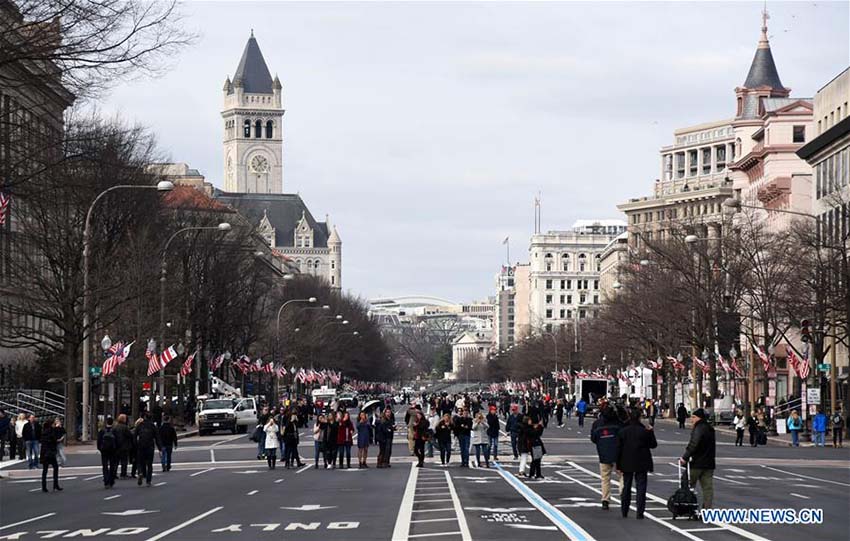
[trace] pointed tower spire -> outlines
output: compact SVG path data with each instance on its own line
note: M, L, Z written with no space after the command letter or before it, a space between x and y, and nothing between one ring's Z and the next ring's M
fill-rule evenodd
M761 32L758 46L745 82L743 86L750 89L762 87L768 87L772 89L785 91L785 89L781 82L772 54L767 33L769 16L766 3L761 15L762 21Z
M233 79L234 85L241 83L246 93L254 93L273 94L273 81L252 29L250 37L243 51L243 53Z

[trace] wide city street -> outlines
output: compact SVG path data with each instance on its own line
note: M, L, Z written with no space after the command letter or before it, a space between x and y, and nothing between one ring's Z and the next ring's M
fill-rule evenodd
M575 541L613 539L767 540L846 539L850 520L847 495L850 488L850 451L845 448L792 448L774 443L759 448L734 447L734 438L718 430L715 508L823 508L823 525L749 525L709 524L683 519L672 520L665 503L678 484L676 461L688 440L689 430L679 430L674 422L659 420L656 424L658 447L653 453L655 470L650 475L645 520L621 519L616 496L610 511L601 510L597 454L588 437L590 422L582 429L572 417L559 429L553 419L543 437L548 453L543 459L543 480L519 478L506 433L502 434L499 460L487 468L460 468L456 449L449 468L439 466L439 453L420 470L408 452L404 429L395 437L391 469L374 469L375 446L370 449L370 469L354 469L314 469L312 433L302 429L299 448L305 467L269 471L265 461L256 460L256 445L244 435L218 434L181 440L170 472L162 473L156 461L152 488L137 486L133 479L119 480L114 489L103 489L99 454L93 448L78 448L69 454L69 466L61 470L62 492L41 493L39 470L26 470L25 465L4 463L0 485L0 539L109 538L119 537L137 540L253 540L276 539L368 540L570 539ZM404 417L404 408L398 407L397 416Z

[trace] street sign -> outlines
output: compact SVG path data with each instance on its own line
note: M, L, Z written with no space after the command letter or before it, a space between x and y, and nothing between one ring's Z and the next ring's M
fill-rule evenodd
M90 366L90 376L94 377L98 377L101 376L102 372L102 368L97 366Z
M823 364L817 364L817 369L820 371L824 372L828 372L830 369L830 364L826 363L821 363Z
M815 404L820 403L821 397L820 388L808 388L806 391L807 403L811 404Z

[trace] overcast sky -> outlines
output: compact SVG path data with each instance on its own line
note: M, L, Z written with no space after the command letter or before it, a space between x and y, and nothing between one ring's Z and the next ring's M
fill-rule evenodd
M349 292L366 297L408 294L434 295L457 301L481 300L495 291L494 276L506 259L502 239L511 236L511 260L527 260L528 242L533 229L533 197L540 190L543 201L543 229L566 229L579 218L622 218L615 205L632 197L649 194L659 169L658 147L672 143L672 130L734 115L734 88L744 82L759 36L761 2L665 3L307 3L230 1L184 5L188 26L201 34L198 42L179 57L170 73L157 80L130 81L111 93L104 110L151 127L167 157L199 169L212 184L222 187L222 84L234 72L252 27L270 70L282 79L284 96L284 191L299 192L317 219L329 214L343 241L343 285ZM782 82L797 97L809 97L848 65L848 6L847 2L769 2L771 46Z

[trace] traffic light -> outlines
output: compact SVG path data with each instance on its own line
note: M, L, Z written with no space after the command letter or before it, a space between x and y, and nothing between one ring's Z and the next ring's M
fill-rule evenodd
M808 319L803 319L801 322L801 336L802 342L807 343L811 342L811 336L810 323Z

